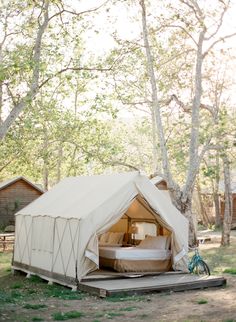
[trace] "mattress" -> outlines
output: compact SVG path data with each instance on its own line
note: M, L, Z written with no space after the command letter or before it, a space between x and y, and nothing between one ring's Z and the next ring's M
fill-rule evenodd
M135 247L99 247L99 256L104 258L113 259L134 260L163 260L168 259L171 257L171 253L169 250L155 249L146 249Z

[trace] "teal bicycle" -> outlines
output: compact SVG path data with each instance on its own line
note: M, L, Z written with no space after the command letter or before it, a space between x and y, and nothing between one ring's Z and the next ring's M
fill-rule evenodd
M198 248L194 248L195 253L191 259L189 263L188 268L190 272L190 273L194 273L200 275L210 275L210 271L209 267L205 261L202 258L199 253L199 252Z

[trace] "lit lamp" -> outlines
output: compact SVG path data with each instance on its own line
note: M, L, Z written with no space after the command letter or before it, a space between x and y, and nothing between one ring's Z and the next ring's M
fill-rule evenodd
M138 234L138 227L135 225L131 225L129 229L128 233L131 234L131 242L134 246L135 244L135 234Z

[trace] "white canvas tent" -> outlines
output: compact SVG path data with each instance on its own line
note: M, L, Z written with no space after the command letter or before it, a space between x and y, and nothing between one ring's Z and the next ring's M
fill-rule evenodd
M135 216L154 216L161 225L171 231L172 235L171 247L173 268L187 271L188 231L188 222L172 204L168 198L151 183L149 179L138 172L92 176L71 177L63 180L42 196L16 214L16 232L13 263L13 268L41 276L49 280L72 286L90 272L98 268L99 264L98 236L119 221L123 214L127 213L131 218L135 207L131 208L134 203L139 204L135 198L142 198L146 205L145 210Z

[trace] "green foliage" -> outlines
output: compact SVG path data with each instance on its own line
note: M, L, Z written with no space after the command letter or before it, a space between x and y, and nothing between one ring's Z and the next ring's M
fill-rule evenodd
M34 317L33 316L32 321L44 321L44 319L40 317Z
M78 319L84 316L85 315L81 312L77 311L70 311L68 312L64 312L66 313L61 312L57 312L52 314L52 318L57 321L67 320L72 319Z

